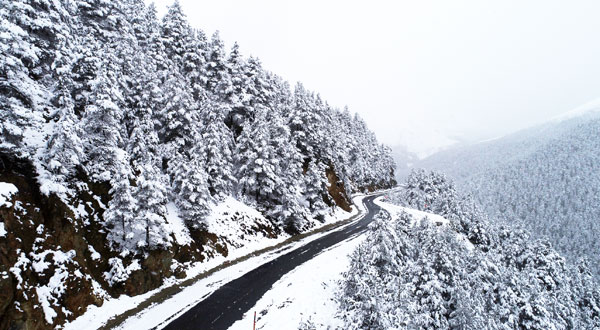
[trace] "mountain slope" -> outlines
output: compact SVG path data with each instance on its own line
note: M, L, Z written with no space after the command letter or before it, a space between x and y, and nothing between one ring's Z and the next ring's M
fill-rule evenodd
M600 116L594 102L589 106L580 108L574 113L553 120L543 125L501 138L444 152L426 159L416 166L446 171L465 190L471 192L493 218L521 224L538 237L548 237L555 248L573 261L583 257L588 258L592 269L596 275L600 274L600 256L596 253L600 248L600 225L597 221L600 217L600 163L598 158L600 154Z
M344 329L534 329L597 329L600 325L600 289L585 264L571 265L544 240L535 240L525 231L489 222L468 197L461 196L443 175L421 171L411 174L404 190L389 194L388 202L380 205L389 212L379 214L371 226L367 238L352 253L349 270L344 274L339 294L340 314L344 320Z

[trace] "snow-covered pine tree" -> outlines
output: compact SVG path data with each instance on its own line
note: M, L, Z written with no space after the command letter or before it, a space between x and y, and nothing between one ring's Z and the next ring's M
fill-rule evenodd
M214 32L208 45L205 68L206 76L206 89L211 92L217 94L218 92L218 86L228 79L228 74L227 61L224 43L221 39L218 31ZM221 97L224 95L218 95Z
M234 146L233 135L225 124L225 116L229 108L226 104L217 100L213 97L205 102L205 106L202 113L202 133L203 147L202 151L205 162L204 166L208 175L207 182L209 191L213 197L222 200L225 196L233 194L233 188L235 181L233 174L233 150Z
M238 137L234 159L235 176L238 182L236 189L239 195L256 205L260 205L264 202L269 202L276 187L282 184L281 178L277 177L275 170L277 160L273 158L274 152L273 148L269 143L269 133L268 124L266 120L266 110L260 106L256 110L256 116L252 122L245 125L240 136Z
M145 247L151 250L159 248L163 249L171 246L172 240L170 228L167 224L166 219L167 190L161 174L157 169L153 162L147 161L137 165L135 179L136 185L132 194L138 205L135 217L133 220L137 227L142 227L145 241Z
M160 91L152 62L147 59L143 53L139 53L132 58L135 65L133 69L134 74L130 79L130 86L128 90L127 101L128 109L131 113L130 120L127 124L130 132L127 149L133 171L135 175L135 187L132 194L137 203L135 222L144 224L146 248L151 249L170 246L170 235L165 218L166 214L167 194L165 184L166 180L160 170L159 141L157 133L154 127L154 117L153 108L160 96L155 94Z
M58 194L62 197L66 197L65 193L71 194L69 186L69 181L74 175L77 167L81 165L85 158L84 150L82 140L83 132L81 126L78 125L79 119L75 114L73 101L67 88L63 86L58 93L54 102L58 109L55 115L57 119L54 129L48 141L43 158L49 173L46 177L40 173L41 183L40 190L46 194L53 192Z
M275 110L272 101L271 88L268 84L265 73L258 59L251 57L246 61L242 59L239 53L239 48L234 45L227 63L228 69L228 75L224 81L230 81L228 84L228 90L224 91L220 88L221 93L225 92L224 97L230 100L233 104L226 121L233 131L236 137L240 134L245 123L254 119L255 115L255 110L258 105L271 110Z
M227 109L225 120L226 125L232 129L235 137L240 135L242 128L240 124L236 119L236 114L245 112L245 100L246 80L244 74L244 70L246 62L240 53L239 46L236 42L232 48L227 59L226 64L227 74L224 74L215 88L215 93L223 103L228 105L229 109Z
M327 212L327 206L324 200L324 196L328 196L327 189L329 183L325 175L326 171L325 165L319 161L315 160L308 163L305 175L304 176L304 196L308 203L308 206L314 218L320 221L325 221L325 215Z
M137 206L136 202L132 196L133 187L131 185L134 175L131 170L129 155L126 151L126 137L122 136L124 115L122 108L124 102L116 81L116 73L111 70L111 66L107 63L100 67L96 77L90 83L89 103L85 108L82 122L85 133L83 144L87 158L84 164L85 172L92 181L110 183L111 187L111 199L104 214L104 223L108 230L107 238L113 247L126 253L136 251L137 248L144 246L145 242L142 229L134 222Z
M260 104L264 107L272 109L274 99L273 86L270 86L267 75L265 72L259 59L255 57L249 57L244 68L244 75L245 81L243 84L245 89L242 101L244 104L246 109L245 113L238 114L241 118L235 121L240 123L253 118L254 116L252 111Z
M165 48L167 56L181 71L187 63L185 63L187 50L193 40L193 33L192 29L189 25L180 5L178 0L176 0L169 8L162 20L161 29L162 42Z
M205 34L202 30L197 29L190 35L187 44L186 52L184 56L184 73L190 85L194 99L199 103L205 102L210 96L206 88L206 71L205 73L206 62L207 42Z
M332 120L333 124L332 128L332 132L335 132L332 137L333 149L332 161L335 167L336 174L344 186L346 195L350 196L354 188L354 185L351 179L352 169L352 164L350 159L355 147L356 140L352 138L352 133L349 125L351 116L350 115L347 107L346 106L343 112L337 111L334 112Z
M146 247L145 228L142 223L136 221L137 203L133 196L133 188L130 183L134 176L125 160L126 154L122 149L111 151L116 154L122 159L111 168L111 190L109 191L111 198L106 211L103 213L104 225L108 232L107 237L109 245L113 250L118 251L124 256L134 254L140 249Z
M306 227L307 221L311 216L305 199L303 189L302 158L301 154L292 142L290 131L285 119L278 112L272 111L267 114L267 121L270 123L269 130L270 137L269 142L272 152L272 162L275 174L280 180L281 184L276 186L271 197L273 205L268 213L274 218L278 220L283 226L287 230L291 232L300 232ZM284 104L278 104L284 108Z
M190 158L184 158L184 155L178 155L171 159L169 166L171 168L172 186L172 194L177 205L188 227L194 229L205 229L206 224L205 219L212 203L212 198L208 186L208 181L207 174L204 167L204 161L202 157L201 145L196 145L190 151Z
M241 55L238 43L235 42L227 58L226 66L228 75L224 77L219 82L216 93L227 103L233 108L243 107L245 84L244 69L246 65L246 61Z
M84 110L82 124L85 134L83 142L87 157L87 161L85 165L86 173L94 182L108 182L121 163L127 163L128 160L124 159L126 155L123 151L125 147L125 140L123 136L123 122L124 114L122 108L124 104L123 96L118 87L117 74L107 59L99 68L96 77L89 84L91 89L88 96L88 103ZM105 53L105 59L110 57L110 53Z
M294 104L289 117L289 124L295 144L305 158L306 163L311 157L315 157L316 153L314 149L315 145L310 137L310 132L314 132L314 130L317 126L317 123L320 119L314 111L314 104L312 96L304 87L301 83L298 83L295 88L294 93Z
M161 39L168 59L176 66L188 83L193 97L196 102L202 102L206 97L205 87L206 79L205 67L206 37L202 31L193 29L189 24L178 1L175 1L168 9L167 14L163 17L161 27Z
M168 144L168 147L174 152L189 155L189 151L198 139L199 132L200 114L199 104L197 104L193 98L189 85L181 84L184 79L179 72L172 72L166 76L166 80L162 87L164 94L161 104L162 108L158 114L160 126L159 136L162 143Z

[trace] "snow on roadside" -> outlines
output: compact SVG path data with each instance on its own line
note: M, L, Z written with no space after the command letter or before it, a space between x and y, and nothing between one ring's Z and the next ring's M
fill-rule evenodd
M309 321L319 329L343 327L343 321L334 317L338 309L336 298L339 283L350 264L349 256L364 239L367 235L361 235L339 243L299 266L285 275L245 314L243 318L232 325L229 330L249 329L253 326L254 311L257 315L256 329L297 329L300 323Z
M430 221L441 224L449 224L449 221L445 218L439 215L418 210L400 206L384 202L384 197L380 197L374 200L375 204L391 213L398 212L405 212L412 216L416 221L421 221L426 218Z
M239 240L235 238L240 234L222 226L227 226L220 217L229 216L237 212L243 216L250 215L265 219L259 212L231 198L216 206L208 217L208 222L211 230L216 230L227 239L239 243L231 246L227 257L219 255L205 262L197 263L186 271L186 278L179 280L169 277L161 287L138 296L131 296L123 295L118 298L108 298L101 307L90 305L85 313L73 321L65 324L64 329L87 329L98 328L104 325L109 319L135 307L155 294L168 287L187 280L224 263L252 253L261 249L276 245L288 239L289 235L281 235L275 239L265 239L256 235L256 240L250 241L246 238ZM216 272L205 279L200 280L169 299L160 304L156 304L127 320L119 327L123 329L145 329L166 326L165 321L183 313L224 284L241 276L253 269L276 258L292 249L298 248L326 234L320 233L265 254L254 257ZM338 211L327 217L325 223L319 225L319 227L346 219L359 213L357 208L353 207L351 213ZM178 219L176 205L172 205L169 210L169 222L177 227ZM362 195L354 197L353 201L363 210L362 199L366 196ZM186 237L178 237L183 241Z

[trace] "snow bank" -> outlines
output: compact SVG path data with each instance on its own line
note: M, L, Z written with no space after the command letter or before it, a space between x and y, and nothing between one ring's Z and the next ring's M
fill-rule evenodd
M374 200L374 203L379 206L391 213L398 213L403 212L407 213L412 216L415 221L413 225L417 223L417 221L421 221L426 218L430 221L441 224L449 224L449 221L445 218L439 215L418 210L400 206L384 202L384 198L381 197Z
M253 208L231 197L227 197L225 200L213 208L206 220L209 232L215 233L229 244L229 248L249 250L255 250L257 245L265 246L262 242L266 237L262 231L259 231L260 228L271 228L272 224L259 212ZM284 236L290 237L285 234L281 234Z
M167 209L166 219L169 224L171 229L174 234L177 244L184 246L190 244L192 241L188 228L185 225L183 219L181 219L179 215L179 211L175 203L171 202L166 205Z

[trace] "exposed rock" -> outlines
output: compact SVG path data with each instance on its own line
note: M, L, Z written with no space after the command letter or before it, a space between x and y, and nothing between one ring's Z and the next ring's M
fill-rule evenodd
M331 164L326 171L326 175L329 182L328 192L330 196L333 200L337 206L348 212L352 211L351 210L351 202L349 198L346 193L346 189L343 182L340 180L334 170ZM334 206L329 202L329 198L325 198L325 201L328 202L329 206Z

